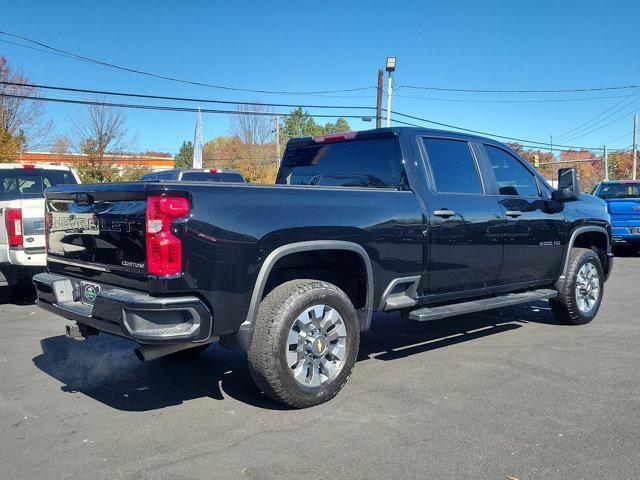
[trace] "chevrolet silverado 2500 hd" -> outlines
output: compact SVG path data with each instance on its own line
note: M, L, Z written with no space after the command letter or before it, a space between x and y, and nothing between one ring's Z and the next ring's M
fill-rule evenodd
M493 140L451 132L409 128L391 128L289 140L274 185L189 182L148 182L61 186L47 190L48 272L35 276L39 306L77 323L68 325L68 336L86 336L103 331L138 341L137 355L146 360L169 354L197 354L216 340L226 347L247 350L251 374L262 392L293 407L306 407L331 399L344 386L355 364L361 332L369 329L373 311L401 311L407 320L426 321L548 298L552 312L560 321L573 325L589 323L598 312L606 280L612 268L610 217L602 200L579 192L576 171L561 169L557 191L510 148Z

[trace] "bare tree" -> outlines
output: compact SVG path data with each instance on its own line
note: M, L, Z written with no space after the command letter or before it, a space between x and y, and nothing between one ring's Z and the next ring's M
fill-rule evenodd
M0 81L4 82L0 86L0 157L9 158L19 151L23 151L29 148L37 148L48 143L52 129L52 122L44 117L44 103L30 99L36 96L37 90L33 87L29 87L15 84L26 84L30 81L21 71L12 69L5 57L0 56Z
M80 151L88 156L88 161L79 163L77 167L83 182L97 182L112 181L119 179L118 172L113 167L113 162L106 161L105 156L111 154L120 154L125 153L135 145L135 139L130 136L125 117L122 110L99 103L86 106L86 110L76 113L71 120L71 136L75 145Z
M273 116L267 115L268 111L259 101L255 101L248 105L239 105L235 108L237 113L231 118L230 131L231 135L237 137L244 143L248 145L262 145L272 141L274 133Z
M62 135L57 137L52 144L51 151L55 153L60 155L64 155L69 153L71 148L71 143L70 139L66 136Z
M78 149L93 159L102 161L104 155L122 153L132 148L136 140L130 137L124 114L120 109L102 104L88 105L86 110L75 114L71 121L71 134Z

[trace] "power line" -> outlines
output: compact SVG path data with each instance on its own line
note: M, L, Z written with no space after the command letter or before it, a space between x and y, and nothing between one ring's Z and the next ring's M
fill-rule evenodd
M562 134L557 137L558 139L565 137L565 141L569 138L573 137L577 134L590 128L600 123L613 115L621 110L626 107L624 105L620 108L612 112L615 108L624 103L638 93L640 89L639 89L624 97L624 99L616 103L612 106L589 120L581 124L577 127ZM636 102L637 99L625 105L627 106ZM610 112L610 114L603 118L599 118L609 113ZM592 124L592 125L588 127L586 126ZM597 120L597 122L591 123Z
M581 88L545 89L523 89L517 90L495 89L461 89L441 87L406 85L402 85L396 88L399 89L403 88L425 90L454 92L477 93L561 93L580 92L603 91L618 90L636 88L640 88L640 84L632 84L634 85L629 85L602 87Z
M288 107L295 108L299 107L306 108L335 109L362 109L375 110L375 107L367 106L322 105L289 104L281 103L269 103L245 101L209 99L155 95L126 92L120 92L56 86L28 83L23 83L4 81L0 81L0 84L7 85L48 90L82 93L101 95L129 97L178 101L202 103L210 103L240 105L258 105L268 107Z
M288 116L288 113L280 112L246 112L234 110L210 109L200 109L193 107L186 107L132 104L74 99L67 99L4 93L5 97L25 99L35 101L39 101L59 103L87 105L106 106L137 109L166 111L187 112L195 112L237 115L276 116ZM546 142L540 142L470 129L410 115L399 112L392 111L391 114L440 126L482 135L510 140L541 145L546 145ZM363 119L363 115L340 115L318 114L306 114L314 118L352 118ZM601 150L601 147L597 148L564 145L558 144L557 147L597 150ZM423 126L395 120L398 123L404 124L422 128Z
M440 126L454 129L477 134L492 137L516 141L525 143L541 145L543 146L548 144L548 142L541 142L502 135L467 128L435 121L428 119L392 111L392 114L407 118L424 122ZM554 143L554 147L559 147L577 149L602 150L602 147L590 147L566 145L559 144L555 145ZM425 128L419 125L410 124L412 126ZM403 123L402 121L397 123Z
M269 94L302 95L327 94L332 93L353 92L377 88L374 86L370 86L353 88L315 91L282 91L234 87L184 79L158 74L134 68L126 67L101 60L67 51L24 36L0 30L0 34L25 41L42 48L36 50L48 53L62 54L63 56L120 70L132 73L175 82L225 90ZM29 46L13 42L8 42L15 45L32 48Z
M595 132L613 124L627 117L636 111L635 108L629 111L609 122L605 124L585 132L578 135L574 135L570 140L574 140L591 134ZM631 103L634 103L640 99L640 98ZM610 116L606 117L609 118Z
M110 102L57 98L4 93L4 97L24 99L35 101L86 105L107 106L121 108L184 112L196 112L220 114L241 115L270 116L288 116L290 113L280 112L250 112L233 110L211 109L200 109L193 107L185 107L152 105L129 104ZM363 115L340 115L318 114L306 114L307 116L317 118L353 118L362 119Z
M518 100L496 99L462 99L446 98L430 97L406 95L399 95L393 95L396 97L423 100L448 102L469 103L547 103L566 102L581 101L600 100L616 98L628 98L628 95L616 95L592 97L569 98L559 99L530 99Z
M610 145L609 144L626 137L630 135L632 135L633 132L627 132L629 133L625 133L625 134L615 138L607 141L602 144L606 145Z

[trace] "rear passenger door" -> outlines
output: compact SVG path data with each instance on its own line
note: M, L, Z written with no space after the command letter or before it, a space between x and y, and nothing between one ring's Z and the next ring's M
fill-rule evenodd
M519 284L531 282L553 281L557 276L563 253L563 233L564 215L561 204L551 199L550 193L524 162L500 146L485 143L483 147L488 164L493 172L494 188L502 208L504 245L504 261L498 277L499 284Z
M478 161L472 144L467 139L423 136L420 141L425 160L430 187L427 191L428 218L428 238L427 297L450 298L461 292L481 289L494 285L502 263L503 246L500 231L502 220L501 208L495 195L487 195L482 172L487 169Z

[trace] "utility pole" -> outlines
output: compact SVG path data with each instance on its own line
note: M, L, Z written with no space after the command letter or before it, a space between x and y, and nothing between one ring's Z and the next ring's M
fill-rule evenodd
M632 161L632 179L635 180L637 179L637 139L638 121L638 117L637 112L634 116L633 138Z
M381 128L382 124L382 106L383 84L383 78L384 74L382 69L378 69L377 91L376 114L376 128Z
M279 161L280 159L281 154L280 139L280 132L279 117L275 115L274 119L275 123L275 135L276 153L276 157Z
M387 57L386 66L386 70L388 73L388 82L387 101L387 105L386 126L389 127L391 126L391 109L392 87L392 72L395 71L396 65L396 57Z
M607 181L609 180L609 171L608 160L607 149L606 145L603 146L604 154L603 152L604 168L604 180Z
M551 134L550 137L550 150L552 157L554 156L553 151L553 138Z

